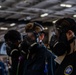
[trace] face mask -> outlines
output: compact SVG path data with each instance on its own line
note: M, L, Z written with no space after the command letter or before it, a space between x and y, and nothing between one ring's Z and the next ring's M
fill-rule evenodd
M34 40L36 39L31 39L33 38L27 36L26 39L26 40L30 46L32 44L37 41Z
M26 37L25 38L28 42L30 45L36 42L39 42L38 37L39 37L39 33L34 32L30 33L32 32L28 32Z
M7 42L9 43L6 43L6 50L9 57L11 52L13 49L18 49L18 45L17 47L14 43L11 42Z
M30 46L30 45L27 40L23 40L25 41L22 41L19 47L20 51L21 51L21 55L26 56L28 54L28 50Z
M52 51L53 52L58 56L60 56L66 53L69 53L71 48L70 47L70 42L68 41L65 33L64 33L60 34L60 35L57 40L57 36L55 35L52 36L50 43L50 48Z
M30 54L36 53L38 51L37 48L38 46L39 48L39 42L38 35L39 37L38 33L33 32L32 34L28 33L27 34L27 35L24 39L26 43L27 46L30 46L26 49L28 50L24 50L27 51L24 53L28 54L26 53L30 52Z

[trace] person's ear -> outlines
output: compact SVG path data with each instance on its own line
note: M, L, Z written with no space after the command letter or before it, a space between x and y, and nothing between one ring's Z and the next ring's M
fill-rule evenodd
M43 40L44 38L44 33L41 33L39 37L40 40Z
M72 30L68 30L67 34L66 32L67 38L68 40L72 39L74 36L74 32Z

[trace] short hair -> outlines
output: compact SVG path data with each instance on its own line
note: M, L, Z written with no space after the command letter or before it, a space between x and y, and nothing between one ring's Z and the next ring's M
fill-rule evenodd
M33 32L34 31L38 33L38 32L42 32L44 29L44 28L41 24L34 22L35 23L31 23L33 22L26 24L25 28L25 32Z
M68 30L72 30L75 34L76 36L76 23L74 19L70 18L63 18L59 19L58 21L56 21L55 25L58 30L62 32L67 32Z
M5 41L7 42L8 41L15 42L19 40L21 40L21 35L18 31L14 30L9 30L4 36Z

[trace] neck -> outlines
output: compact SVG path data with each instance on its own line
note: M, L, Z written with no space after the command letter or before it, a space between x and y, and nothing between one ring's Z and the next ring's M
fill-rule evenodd
M71 46L71 50L69 54L68 55L76 51L76 39L69 45ZM66 55L65 53L64 55L57 57L55 58L57 59L53 59L59 64L61 64L61 63L64 59Z
M69 54L70 54L76 51L76 39L69 45L71 46L71 50Z
M76 38L75 41L75 50L73 51L76 51Z

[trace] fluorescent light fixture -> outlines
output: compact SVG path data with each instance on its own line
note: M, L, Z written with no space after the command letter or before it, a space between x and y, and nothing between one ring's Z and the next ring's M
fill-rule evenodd
M31 18L32 17L28 16L23 20L31 20Z
M13 23L11 24L9 25L11 26L15 26L17 24Z
M57 20L54 20L56 21L53 21L54 24Z
M48 16L48 13L44 13L44 14L39 15L42 17Z
M27 1L25 0L24 3L27 3Z
M45 27L44 30L47 30L48 28L49 27Z
M72 7L72 5L68 4L60 4L61 7Z
M76 17L76 15L73 15L73 17Z
M3 7L1 6L0 6L1 9Z
M32 18L29 16L25 18L28 20L30 20Z
M65 6L67 7L71 7L73 6L69 4L67 5Z
M0 30L8 30L8 28L4 27L0 27Z
M60 4L60 6L65 7L65 4Z

